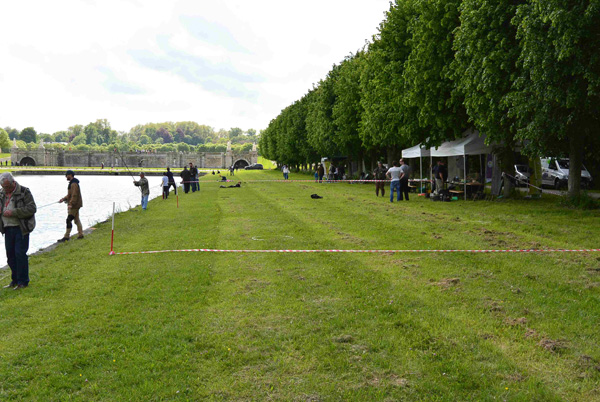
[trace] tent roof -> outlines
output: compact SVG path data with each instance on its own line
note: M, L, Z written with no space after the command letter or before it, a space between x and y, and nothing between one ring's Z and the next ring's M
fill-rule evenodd
M444 143L436 148L430 148L431 156L441 157L487 154L492 153L492 147L485 144L485 135L480 136L478 131L469 129L464 133L466 136L460 139Z
M422 146L421 143L410 148L402 150L402 157L405 158L412 158L425 157L430 156L430 151Z

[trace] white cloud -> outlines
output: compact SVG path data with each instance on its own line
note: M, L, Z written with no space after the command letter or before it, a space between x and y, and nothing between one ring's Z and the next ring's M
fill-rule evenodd
M136 124L157 121L191 120L218 128L236 127L261 129L284 108L304 94L330 70L332 65L363 46L375 32L389 6L388 0L338 0L293 2L280 0L220 1L185 0L176 2L124 0L59 0L55 1L35 0L26 2L2 2L0 9L3 21L0 32L0 126L24 127L33 126L40 132L54 132L75 124L85 124L100 118L107 118L115 129L126 131Z

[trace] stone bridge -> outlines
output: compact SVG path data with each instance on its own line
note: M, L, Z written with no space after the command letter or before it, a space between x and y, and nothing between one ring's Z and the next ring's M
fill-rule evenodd
M165 152L161 153L129 152L114 151L110 152L101 152L45 149L43 142L38 148L30 150L18 148L15 143L11 149L11 161L13 165L42 166L87 167L99 167L103 164L107 167L122 167L126 165L131 168L150 167L165 167L180 168L187 165L191 162L199 168L208 168L223 169L233 166L243 168L258 161L258 154L255 144L250 152L237 154L233 152L229 143L226 152L216 153L192 152Z

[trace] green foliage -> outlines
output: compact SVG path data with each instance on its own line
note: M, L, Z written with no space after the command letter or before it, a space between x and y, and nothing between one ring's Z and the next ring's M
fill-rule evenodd
M7 149L11 148L11 142L9 138L9 134L3 129L0 128L0 148L3 149Z
M516 133L514 119L510 115L510 98L515 90L513 84L519 73L516 65L519 54L519 48L516 36L516 28L511 22L516 13L518 5L525 1L507 0L498 0L483 2L476 0L463 0L461 7L460 25L455 34L455 59L452 64L453 72L457 90L464 99L464 105L473 124L491 140L498 143L502 141L510 143Z
M386 14L386 18L379 27L379 35L369 47L364 59L364 64L360 78L362 115L359 134L366 149L386 149L392 152L409 142L402 138L407 111L402 104L402 99L405 85L403 75L404 65L410 53L410 48L407 44L410 38L408 30L408 24L414 17L412 1L403 1L397 0Z
M188 152L190 151L190 147L188 144L182 143L177 143L176 146L177 151L184 152Z
M19 139L27 143L36 143L37 141L37 133L33 127L28 127L24 129L23 129L19 137Z
M16 129L10 127L6 127L5 130L8 134L9 135L9 139L12 141L15 139L19 139L20 132Z
M561 197L561 205L569 208L587 210L600 209L600 201L590 196L587 192L583 192L578 195L574 196L564 195L566 196Z
M527 145L530 152L539 154L549 148L568 149L571 167L569 181L569 196L577 196L579 192L581 160L586 148L598 138L600 103L600 55L598 51L600 44L600 6L597 1L587 1L531 0L519 7L514 22L517 27L517 38L520 44L519 67L523 70L514 83L516 90L511 98L512 112L516 117L518 125L518 138L528 140Z
M243 130L240 128L231 128L229 131L228 136L229 134L229 139L230 139L244 135L243 134Z
M404 121L404 129L410 141L406 144L412 145L422 142L437 145L449 139L460 138L467 126L467 116L460 96L454 89L450 65L454 57L453 46L453 32L459 27L459 7L462 0L433 0L429 1L415 1L415 17L411 19L408 28L412 38L407 42L410 47L410 53L404 65L403 79L405 84L402 105L407 111L408 117Z
M140 144L142 145L146 145L151 143L152 141L150 137L144 134L145 135L140 136L139 141Z
M333 117L333 108L336 101L336 95L334 89L335 81L338 80L340 67L335 64L325 79L320 81L317 87L306 96L307 110L305 120L305 126L308 144L320 155L338 155L341 150L339 146L335 140L338 135L338 128ZM287 158L294 156L283 151ZM287 163L280 156L278 162Z
M360 52L347 58L340 65L339 77L334 83L334 92L336 97L336 101L333 106L332 115L334 122L338 129L334 141L337 143L343 154L357 157L361 154L362 142L359 136L359 127L363 112L363 108L361 104L360 79L363 66L364 52Z
M86 134L82 133L77 136L71 141L71 145L76 146L80 145L88 143L87 142L87 138Z

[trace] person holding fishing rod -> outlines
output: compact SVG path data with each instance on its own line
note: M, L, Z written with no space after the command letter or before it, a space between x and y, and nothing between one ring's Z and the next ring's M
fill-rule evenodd
M141 171L140 176L140 180L136 181L134 179L134 185L139 187L142 195L141 202L142 210L146 210L147 208L149 196L149 186L148 181L145 177L145 173Z
M78 233L78 239L83 239L84 237L82 226L79 217L79 210L83 205L78 179L74 178L75 174L73 170L67 170L65 176L69 182L67 195L59 200L59 202L66 202L68 206L68 215L66 221L66 231L64 236L57 242L65 242L70 240L70 234L73 226L72 223L74 221L77 227Z

